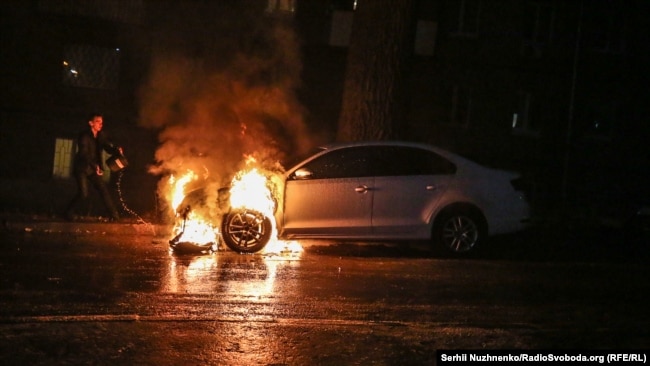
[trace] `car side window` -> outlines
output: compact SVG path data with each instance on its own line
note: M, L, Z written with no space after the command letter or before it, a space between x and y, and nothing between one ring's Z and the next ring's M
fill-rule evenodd
M370 176L369 152L367 147L354 147L350 148L345 148L331 151L302 166L312 172L311 179L345 178Z
M374 152L373 173L374 176L397 176L420 175L439 175L454 174L456 170L455 165L441 156L431 151L419 148L399 146L386 146L380 147Z

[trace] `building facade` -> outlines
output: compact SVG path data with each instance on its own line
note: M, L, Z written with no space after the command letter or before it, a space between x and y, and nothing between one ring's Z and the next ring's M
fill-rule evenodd
M643 14L648 14L649 6L645 1L477 0L418 1L418 18L414 28L415 38L408 113L401 125L404 138L436 144L489 165L521 171L528 175L533 185L536 206L565 201L583 204L598 201L606 204L624 199L648 199L646 171L650 160L645 142L650 136L646 115L649 96L647 63L648 59L648 29ZM309 30L306 55L314 54L314 62L306 61L306 67L327 67L339 71L345 61L335 61L326 66L316 66L324 51L315 44L326 44L330 51L329 57L344 57L354 15L355 1L323 2L318 14L329 14L328 21L306 21ZM331 119L337 118L335 109L319 106ZM321 78L315 84L333 84L331 79ZM322 98L339 102L334 96Z
M510 0L422 0L417 3L418 20L413 26L414 42L407 111L403 121L397 121L405 139L432 143L490 165L522 171L532 179L537 205L567 199L579 202L647 191L648 139L648 29L644 18L650 7L645 0L610 1ZM146 172L156 150L156 131L138 127L138 92L149 68L152 40L156 31L156 14L180 6L172 1L118 0L65 1L37 0L26 2L11 1L0 4L2 32L0 126L2 209L57 212L65 200L74 193L69 175L74 136L84 127L86 114L97 110L105 115L106 129L125 148L131 169L121 182L129 203L139 211L156 211L155 178ZM304 0L285 1L257 0L261 17L273 14L291 18L302 44L302 85L298 92L312 131L332 140L340 110L348 42L359 0Z

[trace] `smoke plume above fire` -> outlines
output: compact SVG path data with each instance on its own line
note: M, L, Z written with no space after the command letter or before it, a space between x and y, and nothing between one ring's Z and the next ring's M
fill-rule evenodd
M167 177L191 171L198 175L197 184L214 192L220 187L227 186L236 172L242 169L247 156L253 156L263 169L282 171L281 163L286 157L304 153L312 146L303 117L304 111L295 94L300 85L301 63L298 40L293 30L290 18L267 13L252 1L232 2L176 2L162 3L152 17L158 21L160 29L151 46L152 62L147 79L140 92L140 125L159 130L159 143L150 172L161 177L159 191L168 189Z

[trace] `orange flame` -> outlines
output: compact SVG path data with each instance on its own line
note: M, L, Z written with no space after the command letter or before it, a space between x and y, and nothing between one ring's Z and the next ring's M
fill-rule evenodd
M279 191L278 186L282 180L280 174L267 171L263 173L258 169L253 167L248 170L244 169L237 173L233 179L230 191L230 203L232 208L245 208L255 210L270 218L272 225L272 232L270 241L264 248L263 252L267 254L281 255L282 257L299 255L303 250L302 246L296 241L282 241L277 239L277 227L274 215L279 197L276 196ZM246 160L247 165L256 163L255 159L249 156Z
M169 181L170 186L172 186L168 199L170 203L173 210L177 213L176 211L178 207L183 200L185 196L185 188L188 183L196 179L197 175L192 171L188 170L186 174L181 177L182 178L176 179L173 174L170 176Z
M218 229L208 222L200 218L195 217L191 211L184 220L184 222L177 224L174 230L176 235L183 233L178 240L180 242L189 242L198 244L217 243Z
M199 217L195 217L194 212L182 213L187 216L181 221L177 222L173 230L174 236L182 235L177 238L178 242L190 242L199 244L216 243L218 233L217 228L209 222ZM169 199L176 216L180 216L179 207L186 195L185 189L188 184L197 178L197 174L189 169L184 175L177 179L172 175L170 176L169 183L171 187L168 199Z
M241 171L233 178L232 185L230 192L230 203L232 208L246 208L258 211L268 217L273 217L275 206L273 196L271 191L267 185L268 179L255 168L248 171Z

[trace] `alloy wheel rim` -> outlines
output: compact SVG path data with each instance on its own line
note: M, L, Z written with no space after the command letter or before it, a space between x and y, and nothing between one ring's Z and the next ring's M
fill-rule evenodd
M463 216L454 216L448 220L443 228L442 238L447 248L457 253L466 252L473 248L478 240L479 232L477 225L469 217Z

